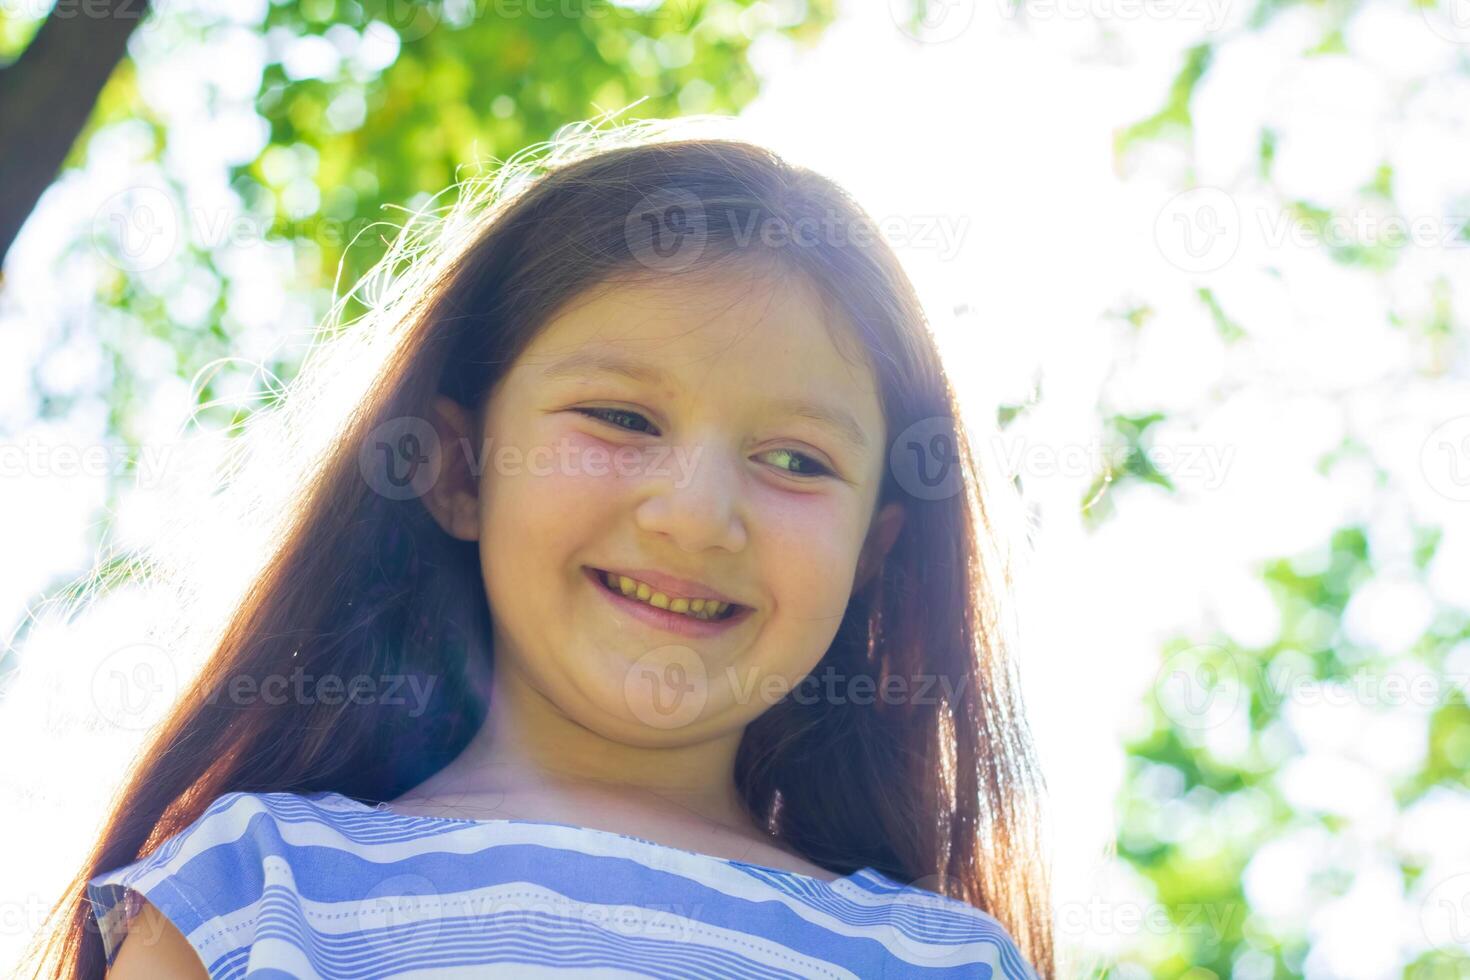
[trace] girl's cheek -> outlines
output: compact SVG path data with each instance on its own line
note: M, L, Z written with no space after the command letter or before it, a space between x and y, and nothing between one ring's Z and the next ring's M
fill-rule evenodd
M485 466L490 470L489 503L493 515L504 527L507 521L522 533L535 537L566 528L571 518L591 516L614 504L616 496L611 478L594 476L600 440L559 426L532 426L498 438Z
M608 441L578 430L557 430L547 441L548 449L542 452L552 460L551 475L559 482L561 492L609 494L615 492L617 484L636 480L651 471L658 454L640 448ZM541 472L548 470L543 461Z
M492 461L498 480L514 480L523 491L544 492L555 490L573 490L590 480L614 474L609 462L611 449L599 439L577 431L559 427L548 427L540 430L523 433L518 437L499 441Z
M847 496L830 490L802 490L782 488L779 484L780 476L769 480L753 479L749 512L767 552L778 557L784 567L795 569L820 569L825 577L835 582L841 579L832 572L854 559L854 542L859 536L856 512Z

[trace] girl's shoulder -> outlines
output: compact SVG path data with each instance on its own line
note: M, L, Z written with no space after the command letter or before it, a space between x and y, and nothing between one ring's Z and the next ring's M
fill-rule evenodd
M1017 942L998 918L968 903L936 892L933 876L908 883L868 867L844 880L843 896L855 910L867 914L867 921L884 924L889 930L885 941L912 966L946 970L964 964L989 966L991 972L974 974L1014 980L1036 980L1036 971L1020 952Z
M332 806L333 795L234 791L215 797L198 817L141 859L92 877L86 884L86 894L104 946L107 962L111 964L145 898L183 934L215 976L214 964L222 949L232 948L232 937L251 917L267 889L290 890L292 877L289 839L316 831L326 834L340 846L347 843L336 826L339 811Z

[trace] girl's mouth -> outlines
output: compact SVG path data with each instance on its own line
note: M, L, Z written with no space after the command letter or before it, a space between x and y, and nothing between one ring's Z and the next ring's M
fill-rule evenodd
M585 566L584 573L600 591L621 610L644 622L665 630L689 636L707 636L719 633L745 618L752 610L748 607L732 603L719 605L712 601L673 599L640 583L634 583L632 590L626 587L620 577L614 577L603 570Z

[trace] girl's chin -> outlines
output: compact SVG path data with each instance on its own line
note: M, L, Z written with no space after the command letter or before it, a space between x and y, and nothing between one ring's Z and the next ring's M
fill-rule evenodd
M648 747L675 745L692 734L707 739L721 716L728 716L733 706L725 668L708 666L691 647L675 643L652 646L622 634L602 643L588 637L570 646L568 657L552 656L531 669L538 689L571 721L612 741Z

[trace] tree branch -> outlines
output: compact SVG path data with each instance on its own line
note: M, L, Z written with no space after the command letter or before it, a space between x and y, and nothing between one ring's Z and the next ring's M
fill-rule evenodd
M20 57L0 72L0 265L41 195L57 175L61 165L89 119L105 83L126 53L128 39L150 10L149 0L59 0Z

